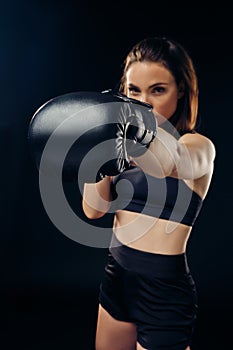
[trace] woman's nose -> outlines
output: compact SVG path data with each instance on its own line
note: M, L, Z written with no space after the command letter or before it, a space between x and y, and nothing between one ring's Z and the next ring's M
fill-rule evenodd
M139 98L140 102L144 102L145 104L146 100L146 95L142 93L141 93Z
M151 101L150 100L150 99L147 94L141 94L140 98L140 102L146 103L152 105Z

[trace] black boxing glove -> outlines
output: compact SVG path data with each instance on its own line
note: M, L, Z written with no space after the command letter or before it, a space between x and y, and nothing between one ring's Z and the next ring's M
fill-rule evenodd
M108 91L106 92L78 92L70 93L53 98L40 107L35 113L30 121L28 135L31 152L36 164L37 168L47 175L58 175L69 181L81 176L81 182L91 182L98 181L107 176L114 176L127 169L130 163L127 150L136 151L136 143L141 144L140 153L145 150L154 137L145 137L145 135L156 135L156 120L149 106L120 94Z
M156 136L157 132L157 120L155 115L153 119L152 107L150 104L138 101L138 100L130 98L125 95L118 92L117 96L122 99L126 102L128 102L128 114L125 127L126 143L126 147L128 156L138 157L144 154L148 149L150 144ZM138 104L137 108L134 108L135 104Z

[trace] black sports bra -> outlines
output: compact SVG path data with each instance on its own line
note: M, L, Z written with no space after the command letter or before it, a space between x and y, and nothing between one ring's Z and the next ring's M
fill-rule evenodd
M190 189L183 180L170 177L160 178L153 177L145 173L139 168L139 167L134 166L113 178L111 189L114 211L121 209L144 214L155 217L182 223L189 226L193 226L202 206L203 200L198 194Z

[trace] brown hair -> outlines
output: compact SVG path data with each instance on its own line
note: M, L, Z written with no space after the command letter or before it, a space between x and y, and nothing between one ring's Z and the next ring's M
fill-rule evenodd
M171 73L174 77L177 84L178 88L182 88L184 94L182 98L179 99L176 111L169 121L174 125L178 132L182 133L192 131L195 127L198 114L198 87L197 76L195 71L193 62L186 50L178 43L173 40L162 37L153 37L149 38L146 38L135 45L128 54L124 62L123 74L120 83L120 92L125 93L126 91L125 83L126 79L126 74L132 63L145 61L162 63Z

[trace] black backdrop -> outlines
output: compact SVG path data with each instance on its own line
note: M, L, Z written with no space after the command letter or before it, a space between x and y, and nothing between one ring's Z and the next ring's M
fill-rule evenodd
M102 90L115 86L121 75L121 63L131 45L146 36L167 35L181 42L188 50L193 58L199 78L200 96L200 110L202 118L201 131L212 139L217 148L216 168L209 193L188 244L188 259L199 293L199 313L194 339L193 349L222 349L230 345L232 322L231 314L233 310L232 295L233 291L231 205L231 152L232 114L231 109L232 95L232 65L230 29L230 9L223 4L205 10L199 5L192 3L185 5L151 2L138 4L129 2L99 2L62 0L54 1L26 0L22 1L11 0L1 3L0 19L1 105L0 128L0 145L2 164L1 175L1 223L0 262L1 275L0 282L1 318L0 339L2 349L80 349L93 350L95 327L98 302L98 290L106 257L106 250L82 245L66 237L50 221L41 202L37 174L29 154L27 139L28 124L35 110L48 99L64 93L85 90Z

